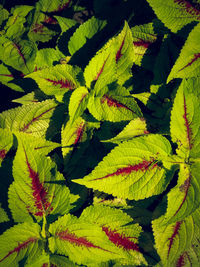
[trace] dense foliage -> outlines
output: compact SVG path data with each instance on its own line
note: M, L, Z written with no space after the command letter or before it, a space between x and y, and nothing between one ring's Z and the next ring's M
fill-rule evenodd
M20 96L13 100L14 108L7 107L0 115L0 173L1 177L0 214L1 235L0 240L0 266L87 266L91 267L150 266L198 266L200 262L200 25L200 0L141 0L137 1L127 0L80 1L62 0L40 0L34 5L18 5L11 8L5 5L0 6L0 80L6 90L13 90Z

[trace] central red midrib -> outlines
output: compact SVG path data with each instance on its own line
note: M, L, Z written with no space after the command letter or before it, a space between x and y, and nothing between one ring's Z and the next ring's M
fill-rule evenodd
M185 96L184 97L184 113L183 117L185 121L185 125L187 133L187 138L189 145L189 149L193 148L192 147L192 141L191 143L192 139L192 129L190 128L190 124L187 116L188 116L187 110L187 106Z
M157 163L153 164L153 162L156 160L149 161L145 161L144 159L144 161L138 164L134 165L130 165L126 167L122 168L119 168L116 172L109 174L106 175L106 176L94 179L92 180L99 180L110 177L117 175L115 176L123 175L127 175L131 173L132 172L142 171L146 171L151 165L153 169L155 167L157 166Z
M116 246L121 247L124 249L129 250L134 250L138 252L140 251L139 248L139 246L135 243L132 241L128 239L131 237L126 237L125 235L117 233L115 230L112 230L107 227L103 226L102 229L106 234L111 242L115 244ZM136 237L135 239L137 239Z
M111 106L118 108L124 108L132 112L132 113L136 113L128 107L123 104L118 102L118 101L107 95L104 95L101 100L101 103L104 104L106 102L109 107L113 107Z
M75 85L71 82L67 80L63 80L65 81L61 80L55 81L56 80L46 79L48 81L52 83L56 86L56 85L60 85L60 88L66 88L70 90L73 90L75 87Z
M178 221L178 223L177 221L174 227L174 230L172 235L169 239L170 241L168 251L168 256L169 258L170 251L174 242L175 238L178 234L180 227L182 223L182 221Z

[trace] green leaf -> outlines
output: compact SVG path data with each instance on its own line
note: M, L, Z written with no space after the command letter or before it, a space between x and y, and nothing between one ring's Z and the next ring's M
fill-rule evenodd
M58 22L61 28L62 33L65 32L74 26L77 25L77 21L75 21L75 20L64 17L58 16L54 16Z
M11 131L23 132L37 137L44 137L47 132L51 118L56 107L57 107L57 102L56 104L54 100L47 100L42 102L30 104L15 108L5 111L0 114L0 127L3 128L9 129Z
M4 222L8 222L9 220L9 218L5 210L1 207L1 202L0 205L0 223Z
M29 256L30 258L40 251L41 251L42 247L40 243L39 243L41 238L40 235L40 227L38 224L32 223L24 223L22 224L16 225L3 233L0 237L0 266L18 266L19 261L23 259L24 257Z
M37 7L41 9L41 11L46 12L54 12L61 11L68 8L71 4L71 0L57 0L53 1L47 0L39 0L37 3Z
M19 103L24 105L28 104L37 103L41 101L46 100L46 95L41 91L36 89L32 92L25 95L19 98L12 100L12 102Z
M0 27L4 21L9 17L9 13L6 9L5 10L1 4L0 7Z
M40 70L46 67L52 67L56 64L60 63L61 58L65 57L64 56L58 49L48 48L43 48L45 49L40 49L37 53L37 55L35 61L35 67L34 71Z
M8 68L9 67L5 66L2 62L2 64L0 64L0 82L8 87L9 87L14 90L16 91L23 92L25 91L18 85L14 83L15 79L14 81L14 76Z
M199 77L200 75L200 39L199 35L200 27L200 22L190 33L183 47L179 56L168 77L168 82L175 78L180 78ZM200 18L200 10L199 12L199 20Z
M200 11L196 8L194 4L192 4L188 1L184 0L164 0L166 1L160 0L147 0L147 1L153 9L158 18L165 24L165 26L169 28L172 32L176 33L185 26L190 23L196 21L198 22L200 19Z
M102 96L90 96L88 104L88 109L91 114L99 121L104 120L115 122L126 120L131 120L137 117L141 117L143 115L142 114L139 107L132 96L130 94L126 89L120 86L119 85L116 89L112 90L109 91Z
M24 5L23 5L15 7L12 11L12 16L10 16L4 28L6 36L7 37L13 40L19 38L23 35L26 30L26 26L24 25L27 21L27 16L33 8L32 6Z
M88 93L89 93L86 87L80 87L75 90L74 91L71 96L70 99L69 105L68 110L69 108L69 114L71 123L73 123L77 118L81 116L87 107L88 99Z
M25 220L25 213L35 217L35 219L39 221L45 216L52 215L54 214L58 216L64 214L69 211L69 189L65 185L65 180L62 174L57 171L56 166L50 159L41 154L37 150L33 150L29 143L29 139L19 140L18 138L18 147L16 155L13 164L13 175L15 182L11 187L11 191L9 191L9 204L13 217L15 221L20 222ZM19 209L25 206L27 212L22 210L23 216L15 209L15 204L18 200ZM15 195L19 197L16 198L12 197Z
M132 140L121 143L118 147L114 148L98 165L91 173L82 179L72 180L75 182L86 186L118 197L138 200L162 193L166 188L169 182L170 173L168 167L163 166L165 157L171 154L171 147L169 142L163 137L159 135L147 135L149 136L135 138Z
M116 65L114 56L114 52L106 47L107 48L101 50L94 56L86 67L84 71L84 76L86 84L87 87L90 88L94 87L96 95L101 94L102 94L102 90L106 85L110 84L116 80Z
M0 56L0 58L5 64L10 66L20 71L25 74L32 72L34 67L33 63L35 59L36 55L37 48L35 44L32 42L33 41L20 39L19 41L12 41L4 37L0 37L0 48L2 52Z
M2 162L6 156L6 155L12 146L13 144L13 137L12 133L8 130L6 129L1 129L0 127L0 168L2 163Z
M142 65L142 60L144 55L147 51L150 45L157 41L157 35L155 31L153 23L147 23L149 24L137 25L132 28L131 28L133 39L134 52L135 56L134 59L134 63L140 66ZM149 57L151 56L149 55L148 55ZM146 63L145 66L146 68Z
M37 83L40 89L47 95L51 95L62 96L67 92L76 88L80 86L80 84L77 77L81 75L81 69L77 67L73 67L69 65L60 64L58 65L34 72L26 76L27 78L31 78L35 80Z
M174 188L171 189L167 196L168 198L168 204L167 211L165 215L163 220L163 224L171 223L174 222L182 220L196 210L200 205L200 201L199 190L200 186L199 181L199 173L200 163L196 162L198 163L194 163L190 166L191 165L181 164L180 167L179 176L177 184Z
M94 262L103 262L108 261L114 259L120 258L120 255L116 252L116 248L114 244L110 242L107 236L98 225L89 222L80 218L67 214L57 220L57 221L50 225L49 230L52 236L49 239L49 247L51 252L54 253L63 254L69 257L70 260L79 264L88 264Z
M163 226L162 222L163 216L158 219L153 221L152 226L153 224L153 229L155 240L155 245L160 257L162 261L163 266L169 267L174 266L197 266L200 259L199 234L200 236L200 213L199 208L191 215L181 220L174 223L165 225Z
M99 225L106 234L108 238L116 247L116 252L117 252L123 255L123 261L127 261L131 264L139 265L146 262L141 253L138 242L139 237L142 230L139 224L133 224L131 217L124 213L120 210L108 207L101 205L96 206L91 206L85 209L82 214L80 218L91 223Z
M200 129L199 123L200 119L200 98L198 90L199 90L200 80L198 79L191 79L187 80L183 80L179 88L178 89L177 94L174 101L173 108L171 114L171 131L172 141L177 143L178 145L177 153L186 160L190 157L194 158L198 158L200 155L200 145L199 147Z
M86 21L86 22L79 26L79 27L72 36L68 44L68 48L71 55L75 54L78 50L84 46L87 42L89 40L96 34L103 29L106 25L107 24L106 21L102 20L102 21L94 17L91 18Z
M108 140L104 140L104 142L108 142L119 143L123 141L125 141L133 138L137 136L144 135L149 133L147 130L147 126L146 122L144 118L136 118L132 120L131 120L121 132L116 136Z

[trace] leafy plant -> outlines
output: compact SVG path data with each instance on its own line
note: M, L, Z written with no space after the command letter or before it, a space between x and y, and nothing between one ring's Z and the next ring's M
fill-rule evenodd
M13 101L18 107L7 109L0 114L0 137L1 191L0 222L2 226L0 240L0 266L97 266L101 267L138 266L197 266L200 261L200 223L199 219L200 205L199 185L200 131L200 97L199 90L200 82L199 73L200 65L199 24L200 12L200 1L166 1L148 0L137 3L121 0L112 8L114 1L91 1L92 7L82 1L57 1L39 0L34 6L27 5L13 7L10 13L4 6L0 7L0 43L1 47L0 82L18 92L21 96ZM144 13L148 19L141 22L137 15L137 11L140 4L144 5ZM113 26L110 17L110 12L117 14L121 11L121 16L113 18ZM102 15L103 4L107 7L106 12Z

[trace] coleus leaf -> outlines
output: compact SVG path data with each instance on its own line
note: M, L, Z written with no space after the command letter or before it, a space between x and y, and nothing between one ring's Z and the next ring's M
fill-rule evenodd
M37 83L39 87L45 94L50 95L57 95L62 97L66 92L73 90L78 87L80 86L80 82L78 80L78 76L82 75L81 74L81 69L77 67L72 66L68 65L60 64L58 65L34 72L29 75L26 76L26 77L34 79Z
M71 4L72 0L56 0L52 2L53 1L45 0L39 0L37 3L37 9L38 7L41 11L46 12L56 12L61 11L68 8Z
M143 57L150 45L157 41L157 35L155 32L153 23L148 23L148 24L133 26L135 27L131 28L133 39L134 52L135 56L134 59L134 63L140 66L141 66Z
M13 137L12 133L9 130L5 129L1 129L0 127L0 167L1 165L3 160L6 156L6 155L12 146L13 144Z
M5 8L4 9L2 5L0 5L0 27L4 21L9 17L9 13Z
M23 35L26 30L25 24L27 20L27 16L33 8L33 6L23 5L22 6L18 6L13 9L12 12L12 16L10 16L4 28L6 37L13 40L19 38Z
M102 228L95 224L68 214L59 218L57 221L50 225L49 230L52 236L49 239L49 247L51 252L54 253L63 254L69 257L70 260L76 263L81 264L88 264L94 262L103 262L122 257L116 252L116 246L111 242L109 240Z
M11 188L11 191L9 191L9 205L15 221L20 222L26 218L22 218L20 213L15 210L15 205L16 201L20 201L26 205L26 209L28 213L35 217L36 220L40 221L43 216L47 216L50 214L64 214L69 211L69 189L65 185L65 180L61 173L56 170L56 164L49 159L43 156L36 150L33 150L29 143L27 139L21 140L18 139L18 147L16 155L13 164L13 171L14 183ZM13 198L12 194L18 196L18 198ZM23 207L19 203L18 207Z
M37 91L37 89L33 91L32 92L25 95L19 98L12 100L12 102L19 103L24 105L28 104L37 103L41 101L46 100L46 96L42 91L38 89Z
M150 197L150 196L159 194L164 191L169 181L170 174L169 170L169 166L163 167L164 162L163 159L172 153L170 144L166 139L159 135L147 135L149 136L139 137L129 141L121 143L118 147L114 148L97 166L91 173L82 179L72 180L75 182L86 186L118 197L138 200Z
M68 121L65 126L64 125L62 129L61 136L62 152L64 160L67 160L69 157L69 153L73 151L76 147L85 142L92 137L92 133L94 128L99 128L99 126L100 126L98 122L89 122L84 119L85 118L79 117L73 122L75 123L71 123L71 121Z
M46 48L38 50L35 61L35 64L34 71L40 70L46 67L53 67L57 62L57 64L60 63L60 59L64 57L64 56L61 51L57 50L59 49L49 48Z
M69 18L58 16L54 16L58 22L60 27L61 27L62 34L64 32L65 32L74 26L77 25L77 21Z
M139 248L138 239L142 230L139 224L130 224L133 222L130 216L129 216L120 210L114 208L108 207L101 205L96 206L91 206L85 209L81 215L80 219L81 218L91 223L99 225L106 234L108 238L116 247L116 252L122 255L123 259L123 263L125 261L130 264L141 265L142 263L145 264L146 262Z
M16 91L23 92L25 91L18 85L14 83L14 80L15 78L13 74L8 68L9 67L5 66L2 62L2 64L0 64L0 82L8 87L9 87L14 90ZM24 74L21 74L21 79L23 75Z
M5 210L1 207L1 202L0 204L0 223L9 221L9 219L7 214Z
M86 67L84 71L84 75L85 81L87 87L90 88L94 87L96 95L100 94L101 95L102 90L106 85L110 84L116 80L116 65L114 55L115 57L114 51L110 49L109 50L107 46L104 50L104 48L102 49L94 56Z
M176 186L170 190L170 191L167 195L168 201L168 205L166 213L163 220L163 224L171 223L174 222L182 220L193 212L200 206L200 202L199 189L200 188L199 181L199 175L198 170L200 166L200 163L197 162L190 165L182 164L180 166L179 176L178 181Z
M123 141L125 141L133 138L137 136L148 134L150 133L147 130L147 126L146 122L144 118L136 118L132 120L131 120L121 132L116 136L108 140L104 140L104 142L108 142L119 143Z
M33 71L33 63L35 59L37 49L36 44L29 40L26 40L12 41L2 36L1 38L0 36L0 47L2 52L0 56L0 58L5 64L10 66L25 74L29 73Z
M106 21L97 19L93 15L93 17L87 20L86 22L79 26L79 27L74 33L70 39L70 40L68 44L68 49L71 55L75 54L78 50L84 46L89 39L90 39L96 34L103 29L106 25L107 24Z
M131 120L137 117L141 117L143 115L142 114L139 107L132 96L130 94L127 89L124 88L120 86L119 85L116 89L112 90L109 91L102 96L97 96L91 95L88 102L88 109L91 114L99 121L104 120L115 122L116 122L124 120Z
M168 267L175 266L197 266L200 259L200 243L199 239L200 231L200 210L198 209L193 213L187 217L174 223L165 225L162 224L163 216L158 219L154 220L152 224L153 228L153 231L155 239L155 245L160 257L162 261L163 266L170 266Z
M15 108L5 111L0 114L0 127L3 128L9 129L11 131L15 131L22 132L36 136L40 137L45 136L46 133L49 126L50 121L54 111L57 106L57 103L53 100L47 100L42 102L30 104Z
M69 107L68 106L69 112L69 114L71 123L73 123L77 118L81 116L87 107L88 101L89 93L86 87L80 87L76 89L75 89L72 94L70 98Z
M25 267L74 267L79 266L69 260L67 257L57 255L41 254L43 255L39 254L34 257L34 258L29 260L29 257L28 260L26 262Z
M173 32L176 33L186 25L194 21L199 21L200 19L200 10L196 8L194 4L191 3L191 1L185 0L167 0L163 2L162 0L147 0L147 1L153 9L158 18Z
M194 158L198 158L200 154L199 137L200 139L200 128L199 124L200 116L200 112L199 95L198 90L200 83L199 79L194 78L194 79L183 80L179 88L178 89L177 94L174 101L173 108L171 114L171 122L170 126L171 130L172 141L177 143L178 145L177 153L183 158L187 159L190 157Z
M18 262L24 258L25 257L29 255L30 258L40 251L40 254L43 247L41 242L40 231L41 230L39 225L35 223L24 223L22 224L18 224L4 232L0 237L0 266L18 266Z
M168 82L175 78L183 78L196 77L200 76L200 46L199 42L200 40L199 36L200 26L200 22L198 25L194 27L192 31L190 33L185 43L177 60L170 73L168 78ZM199 20L200 18L200 10L199 12Z

